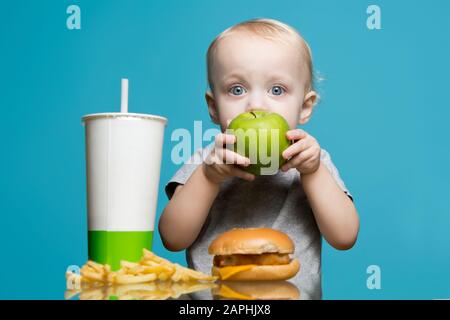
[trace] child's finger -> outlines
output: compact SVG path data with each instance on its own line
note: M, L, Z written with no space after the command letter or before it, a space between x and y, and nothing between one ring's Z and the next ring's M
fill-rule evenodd
M249 181L253 181L255 178L256 177L252 174L244 171L235 166L234 165L231 169L231 173L232 175L243 179Z
M286 136L288 140L299 140L304 138L308 135L304 130L300 129L294 129L286 132Z
M282 155L284 159L288 159L302 152L308 148L309 146L306 140L301 140L291 145L283 151Z
M298 154L295 156L282 166L282 171L286 171L292 168L295 168L300 166L300 165L314 156L314 154L313 150L308 150L308 149L303 152Z
M243 156L231 150L227 149L219 149L218 152L219 158L220 156L224 164L237 164L241 165L246 166L250 165L250 159Z
M236 143L235 142L236 137L234 135L219 133L221 134L216 135L215 140L215 147L219 148L223 148L224 146L224 145Z

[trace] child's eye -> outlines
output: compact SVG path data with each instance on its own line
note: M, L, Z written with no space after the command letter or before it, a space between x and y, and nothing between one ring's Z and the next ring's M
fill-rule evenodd
M243 87L239 85L234 85L236 86L231 87L229 91L231 93L234 95L238 96L241 95L246 92L245 88L243 88Z
M273 86L271 89L271 93L274 95L280 95L285 91L283 87L279 86Z

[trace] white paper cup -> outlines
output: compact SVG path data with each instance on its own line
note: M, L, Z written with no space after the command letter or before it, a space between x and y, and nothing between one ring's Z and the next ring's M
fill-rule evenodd
M151 115L131 113L100 113L87 115L82 118L85 127L87 183L88 225L88 251L89 259L102 263L110 264L113 270L120 268L120 260L138 261L142 255L142 248L151 249L157 204L164 133L165 126L167 122L166 118Z

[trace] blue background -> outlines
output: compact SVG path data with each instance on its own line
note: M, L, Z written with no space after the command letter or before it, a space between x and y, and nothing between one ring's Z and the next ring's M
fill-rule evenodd
M87 260L84 133L80 117L90 113L119 111L120 77L130 78L130 109L134 112L159 114L169 119L165 139L157 217L168 202L162 187L179 167L170 161L171 133L176 128L193 129L193 120L200 120L212 127L204 99L206 84L205 54L209 44L218 33L237 22L256 17L268 17L281 20L299 29L313 49L315 68L326 78L319 86L322 100L306 129L329 151L345 182L353 194L361 220L360 236L354 248L347 252L336 251L324 243L323 258L323 280L324 298L390 299L407 298L450 298L450 221L448 200L450 195L450 154L447 128L450 112L446 96L450 72L450 46L448 41L450 1L282 1L102 1L2 1L0 13L0 92L2 152L1 156L0 203L1 221L0 298L62 298L65 287L64 273L67 266L73 264L81 265ZM368 30L366 9L369 4L378 4L382 11L382 30ZM81 7L81 30L68 30L66 9L72 3ZM368 290L366 268L373 264L381 267L381 290ZM184 253L170 253L163 248L156 233L154 249L157 254L185 264Z

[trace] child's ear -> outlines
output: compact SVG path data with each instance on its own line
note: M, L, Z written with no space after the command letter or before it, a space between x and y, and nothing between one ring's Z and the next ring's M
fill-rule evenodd
M306 94L303 102L302 109L300 114L299 123L300 124L302 125L307 123L310 119L312 115L313 109L317 101L317 97L318 97L317 93L315 91L311 91Z
M205 97L208 107L209 114L212 121L216 124L220 124L218 114L217 106L212 92L208 90L205 94Z

